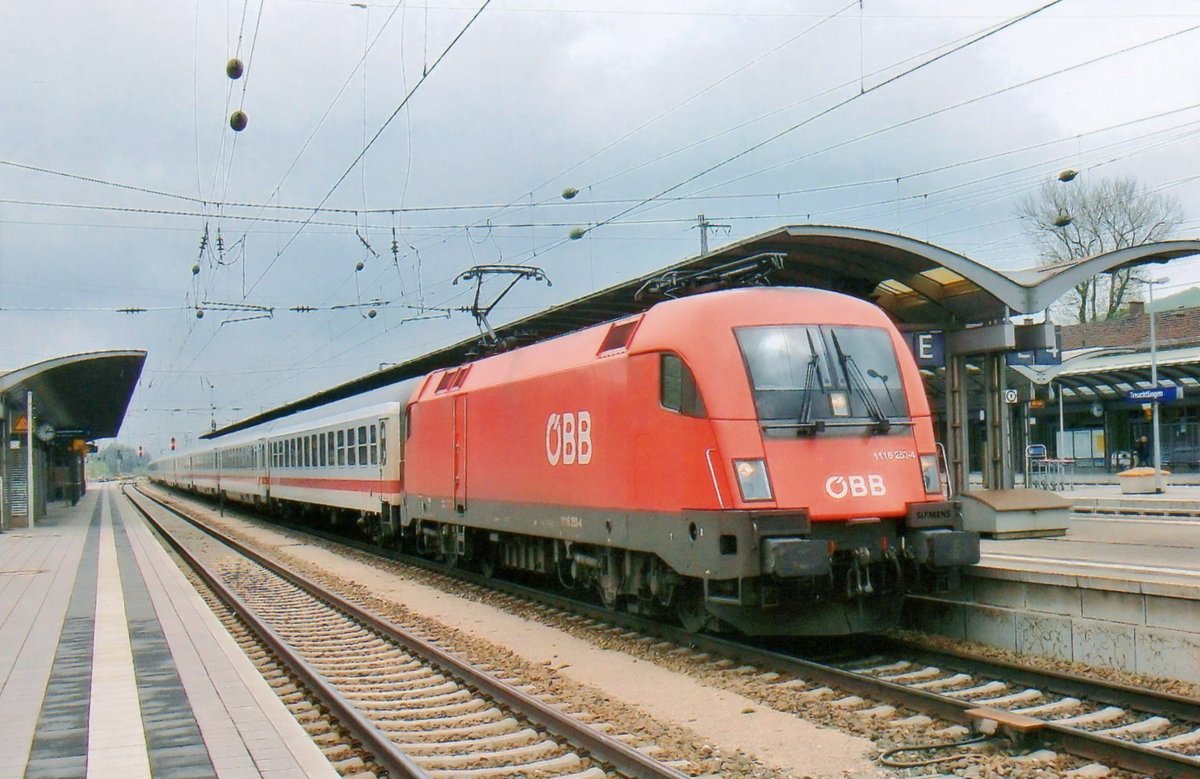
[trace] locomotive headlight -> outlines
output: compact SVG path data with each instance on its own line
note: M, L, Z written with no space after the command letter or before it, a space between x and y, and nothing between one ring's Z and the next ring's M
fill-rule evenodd
M773 499L770 483L764 459L752 459L750 460L733 460L734 468L737 475L742 499L746 501L756 501Z
M842 391L834 391L829 393L829 400L832 414L836 417L846 417L850 415L850 409L849 398L846 392Z
M927 494L938 494L942 493L942 487L938 465L937 456L933 454L920 455L920 462L924 484L924 489Z

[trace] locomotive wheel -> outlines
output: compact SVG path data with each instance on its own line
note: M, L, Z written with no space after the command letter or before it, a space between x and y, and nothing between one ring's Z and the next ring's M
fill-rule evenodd
M709 621L709 615L704 605L703 588L699 582L689 581L679 588L677 595L676 614L683 628L690 633L699 633L705 628Z
M618 562L612 552L606 552L601 556L602 572L596 579L597 588L602 603L605 608L611 610L616 610L620 603L621 578L619 574Z
M480 571L482 575L490 579L495 575L498 554L497 545L490 542L486 542L478 557Z

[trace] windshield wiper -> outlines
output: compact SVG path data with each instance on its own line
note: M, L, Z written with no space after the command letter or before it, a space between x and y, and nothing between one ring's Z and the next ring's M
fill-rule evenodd
M823 430L825 426L824 420L811 421L812 403L812 394L819 367L819 355L813 343L811 332L806 332L809 343L811 356L808 362L801 406L797 429L797 435L813 435Z
M851 355L846 354L842 349L835 331L831 329L830 334L841 366L848 383L853 391L859 396L871 417L875 422L873 430L879 433L887 433L891 428L892 424L875 397L864 376Z

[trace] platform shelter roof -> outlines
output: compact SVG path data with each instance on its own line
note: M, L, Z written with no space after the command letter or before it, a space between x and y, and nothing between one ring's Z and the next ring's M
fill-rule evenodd
M91 352L55 358L0 375L0 397L4 398L9 409L24 408L27 391L33 391L35 424L48 423L54 427L57 437L90 440L113 437L118 434L134 390L140 377L147 353L141 350Z
M778 257L778 266L763 277L764 284L823 288L874 301L905 328L954 330L970 324L998 321L1011 314L1039 312L1077 283L1078 267L1086 265L1089 274L1142 262L1161 261L1200 252L1200 241L1168 242L1110 259L1094 258L1069 267L1006 274L944 248L902 235L855 227L812 225L793 225L758 234L496 328L497 337L510 346L525 345L642 311L665 297L719 287L726 275L744 272L753 262ZM217 430L205 437L216 437L357 395L472 359L479 355L479 338L473 338L353 380ZM1063 290L1043 303L1042 286ZM661 283L664 279L678 281L676 286Z
M1153 388L1151 358L1149 351L1126 348L1104 348L1077 355L1056 366L1013 366L1017 372L1038 384L1052 383L1066 391L1066 395L1088 400L1120 398L1130 391ZM1159 386L1180 386L1188 397L1200 391L1200 345L1178 348L1159 349L1155 357Z

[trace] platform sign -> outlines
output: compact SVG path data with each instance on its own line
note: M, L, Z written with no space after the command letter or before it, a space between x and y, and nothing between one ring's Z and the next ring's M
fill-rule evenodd
M1062 364L1061 351L1061 332L1056 335L1056 346L1052 348L1042 348L1010 352L1006 354L1006 363L1011 366L1028 366L1032 365L1045 366Z
M1158 386L1160 387L1138 390L1131 390L1126 393L1126 400L1135 403L1168 402L1177 400L1182 397L1181 387L1175 386Z
M922 332L910 332L902 333L919 367L927 368L944 367L945 363L945 355L944 336L941 331L926 331Z

